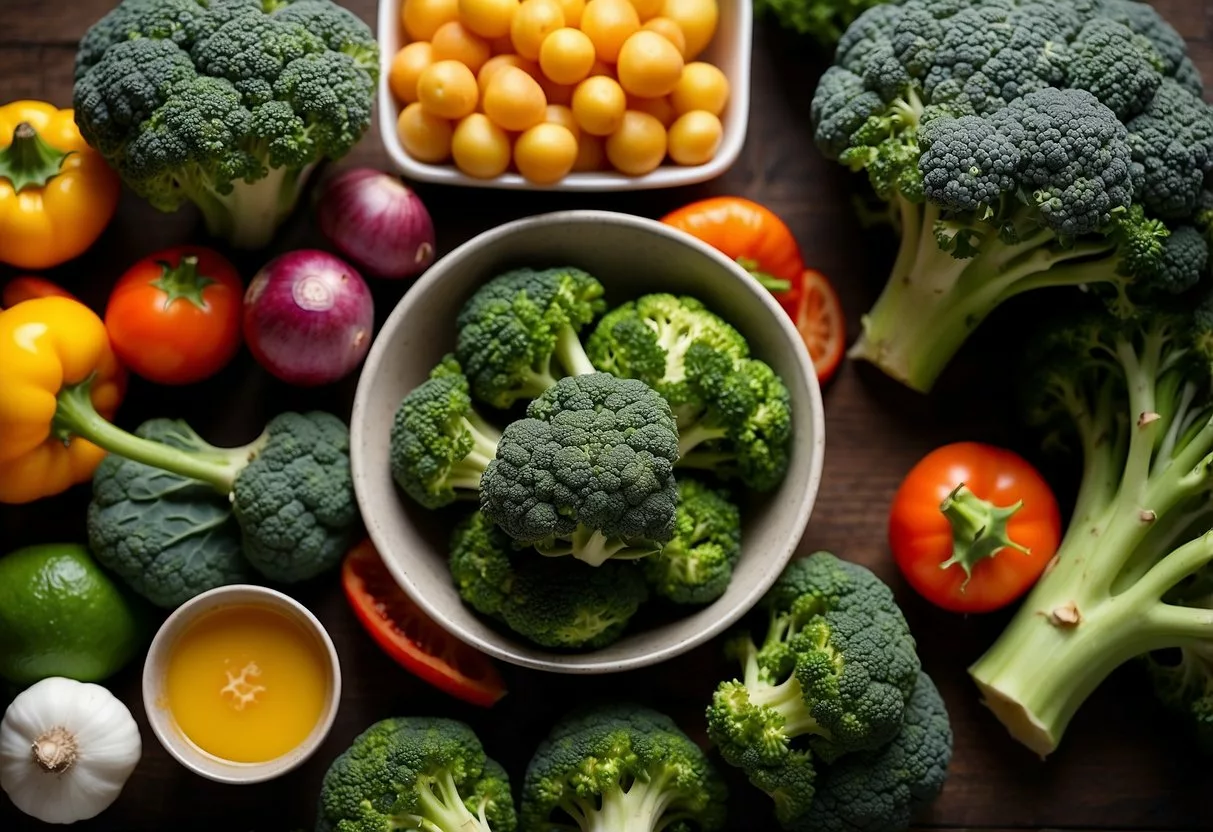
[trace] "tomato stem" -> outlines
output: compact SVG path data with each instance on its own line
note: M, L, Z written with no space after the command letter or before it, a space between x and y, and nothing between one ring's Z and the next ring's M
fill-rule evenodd
M1007 527L1008 520L1023 507L1022 499L1011 506L1000 507L978 497L962 482L941 502L940 509L952 527L953 539L952 555L940 565L941 570L957 566L964 570L966 576L962 588L962 592L972 575L972 569L980 561L994 556L1006 547L1029 555L1030 550L1010 539Z
M792 286L791 281L784 279L778 278L761 270L757 261L743 257L738 257L735 262L747 271L765 288L773 294L783 294L791 290Z
M60 171L63 161L72 153L59 150L43 140L31 124L22 121L14 130L11 144L0 151L0 179L7 179L16 194L29 187L44 188Z
M164 308L168 309L177 299L184 299L201 309L206 309L207 303L203 295L206 287L215 283L213 279L198 272L198 259L196 255L183 255L175 267L167 261L156 261L162 270L161 276L149 284L165 293Z

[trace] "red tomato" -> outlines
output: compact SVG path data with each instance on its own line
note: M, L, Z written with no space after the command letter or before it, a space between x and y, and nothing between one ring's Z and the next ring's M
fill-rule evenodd
M1020 597L1035 583L1057 550L1061 534L1060 512L1049 486L1029 463L1011 451L979 443L963 442L940 447L923 458L909 473L894 496L889 519L889 542L897 565L914 590L936 605L955 612L985 612L1003 607ZM971 575L966 574L965 563L971 567Z
M10 308L26 300L48 297L62 297L75 300L75 296L51 281L36 276L24 275L12 279L5 284L3 291L0 295L0 304L4 308Z
M833 376L841 362L845 349L845 321L841 304L834 289L827 279L818 271L810 269L804 272L804 285L796 320L798 329L814 363L819 382L824 384Z
M342 581L345 594L357 618L376 642L392 659L416 676L446 693L478 706L491 707L508 692L496 667L490 658L448 634L422 611L397 585L370 541L365 539L346 556L342 571Z
M661 221L688 233L732 258L749 271L767 287L794 322L798 320L805 267L798 244L790 229L777 215L762 205L740 197L721 196L695 202L666 215Z
M104 319L114 350L122 361L138 375L160 384L184 384L200 381L220 371L234 356L240 344L243 286L234 266L217 252L203 247L187 246L160 251L139 261L121 277L110 296Z

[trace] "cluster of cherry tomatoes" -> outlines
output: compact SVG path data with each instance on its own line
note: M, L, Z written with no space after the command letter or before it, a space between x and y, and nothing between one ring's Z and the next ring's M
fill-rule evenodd
M450 162L467 175L489 180L513 168L536 184L554 184L572 171L614 170L630 175L645 175L669 159L680 165L701 165L715 156L723 137L721 118L729 97L729 83L722 70L697 59L716 31L718 16L716 0L407 0L401 17L408 43L395 55L388 78L392 93L404 106L396 126L404 151L419 161L434 164Z

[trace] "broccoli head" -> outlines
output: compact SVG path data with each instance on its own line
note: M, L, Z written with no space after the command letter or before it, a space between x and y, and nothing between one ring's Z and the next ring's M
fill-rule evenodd
M668 294L652 294L628 302L604 315L587 341L586 350L590 360L598 370L622 377L640 379L665 397L679 420L693 417L706 406L705 393L719 388L721 379L741 360L749 357L748 343L738 331L695 298Z
M500 432L475 411L470 396L468 382L453 355L447 355L431 373L428 379L404 397L395 414L390 437L391 470L395 482L413 499L426 508L435 509L463 498L478 498L482 473L495 454Z
M540 832L575 828L585 832L624 830L631 832L710 832L724 827L726 787L704 752L665 715L638 705L625 703L584 709L570 715L553 727L528 765L523 787L520 814L523 828Z
M743 677L720 684L707 711L709 734L728 763L742 768L757 786L783 783L776 809L783 824L793 821L811 801L814 781L806 754L829 763L846 753L874 750L890 742L901 728L906 703L921 669L914 640L889 588L864 567L842 561L823 551L791 563L763 601L769 625L760 645L744 634L730 641L728 651L742 661ZM778 770L794 766L785 776Z
M381 832L392 829L423 829L429 832L514 832L516 817L505 770L486 755L478 738L466 724L450 719L418 717L386 719L374 724L356 738L350 747L333 761L322 782L316 832Z
M550 556L570 555L597 566L610 558L634 558L654 554L673 534L678 495L672 467L678 458L678 429L667 402L643 382L602 373L563 378L529 405L526 418L508 424L498 445L496 458L486 468L481 484L481 510L511 537Z
M851 352L916 390L927 391L973 330L998 304L1025 291L1057 286L1094 287L1118 314L1193 287L1204 271L1208 247L1191 233L1206 176L1213 170L1213 111L1200 98L1200 84L1179 37L1147 4L1114 0L1076 4L1050 4L1020 0L906 0L865 11L841 38L833 66L822 76L811 107L817 144L825 155L866 174L874 193L888 204L902 239L886 288L864 321L863 333ZM1177 255L1167 253L1169 237L1184 236Z
M479 288L465 304L456 319L457 330L456 355L468 377L473 397L499 408L508 408L519 400L533 399L553 385L560 376L594 373L577 334L604 310L603 287L596 278L577 268L567 267L542 270L520 269L501 274Z
M371 30L352 13L329 0L223 0L125 0L87 31L76 55L74 113L84 138L104 156L134 191L163 211L174 211L187 201L198 206L210 232L241 248L263 247L295 205L311 171L322 159L338 160L353 147L369 127L378 72L378 48Z
M607 563L597 568L580 563L559 562L538 556L534 551L517 550L513 541L478 511L459 524L452 535L449 564L454 581L462 599L479 612L499 619L516 633L543 647L566 649L599 649L617 640L648 594L641 572L632 563Z
M931 678L920 672L905 707L904 720L898 733L888 744L877 750L849 756L818 771L815 796L807 812L789 827L790 832L900 832L910 827L912 813L933 801L943 789L952 752L953 735L945 705Z
M680 604L704 604L715 600L724 594L731 580L734 568L741 552L741 513L725 491L712 488L694 479L682 478L678 482L679 497L673 536L657 554L642 561L647 581L656 594Z
M172 609L200 593L224 585L248 582L252 572L242 555L240 530L228 499L204 483L110 454L95 471L87 524L90 549L100 563L123 579L131 588L157 606ZM183 422L156 418L138 427L136 436L187 451L211 455L219 461L230 456L231 451L211 447Z

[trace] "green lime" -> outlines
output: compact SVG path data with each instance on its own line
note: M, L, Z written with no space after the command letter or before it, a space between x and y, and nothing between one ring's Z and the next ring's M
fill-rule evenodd
M29 684L51 676L62 676L81 681L97 681L107 678L123 667L142 645L142 629L138 611L94 561L84 546L69 544L49 544L20 549L0 558L0 675L14 683Z

